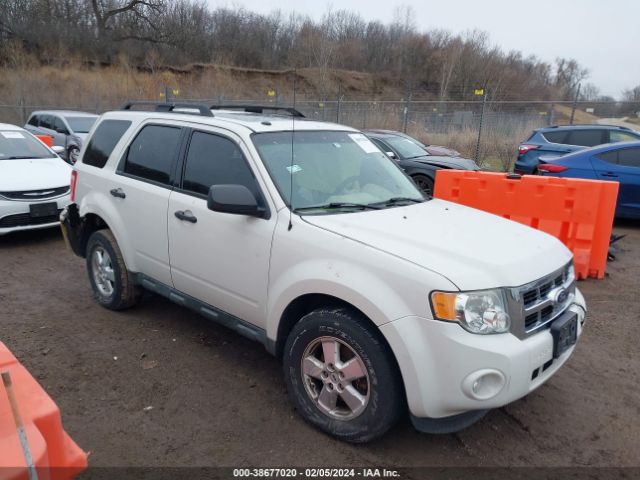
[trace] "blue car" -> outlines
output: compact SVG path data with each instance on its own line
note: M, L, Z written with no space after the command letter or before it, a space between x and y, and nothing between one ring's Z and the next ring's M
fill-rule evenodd
M561 157L541 157L537 169L541 175L615 181L619 182L619 190L616 209L616 217L635 218L640 218L640 141L604 145L574 152Z
M640 133L625 127L609 125L593 125L569 125L545 127L535 130L529 138L519 146L517 159L514 169L514 173L527 174L536 173L539 158L548 155L555 155L559 156L579 150L603 144L632 141L640 141Z

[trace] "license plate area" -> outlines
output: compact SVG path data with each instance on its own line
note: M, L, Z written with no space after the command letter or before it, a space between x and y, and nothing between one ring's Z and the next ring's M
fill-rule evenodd
M30 204L30 216L33 218L39 218L51 216L56 216L58 211L56 202L47 202L49 203Z
M554 348L553 351L554 358L557 358L562 355L565 351L576 343L577 339L577 314L573 313L568 315L563 316L559 319L553 322L550 329L553 339Z

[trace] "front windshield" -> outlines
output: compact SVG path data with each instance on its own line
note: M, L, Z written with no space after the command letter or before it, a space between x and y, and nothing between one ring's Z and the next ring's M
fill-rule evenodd
M390 136L385 138L385 139L393 148L399 152L402 158L411 158L423 156L427 155L427 152L419 145L410 139L408 138L396 136Z
M47 158L53 158L56 156L37 139L25 132L17 131L0 131L0 160L36 159Z
M88 133L98 117L65 117L65 119L69 125L72 131L76 133Z
M324 213L337 206L359 206L371 208L382 208L404 202L420 202L424 200L423 195L395 164L361 133L338 131L297 131L294 135L290 132L259 133L252 136L255 146L287 205L294 210L311 210L316 207Z

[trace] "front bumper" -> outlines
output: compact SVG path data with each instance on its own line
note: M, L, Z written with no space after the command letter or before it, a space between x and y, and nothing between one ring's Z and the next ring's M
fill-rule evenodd
M31 230L54 227L58 225L58 214L70 203L70 195L68 194L56 198L48 199L36 202L0 199L0 235L18 231ZM30 215L30 204L51 203L56 201L58 213L49 217L43 217L35 218Z
M467 332L457 324L410 316L385 324L381 328L397 359L404 382L409 409L413 417L439 418L449 417L474 410L483 410L500 407L525 396L548 380L568 360L575 348L575 344L557 358L553 359L553 337L548 328L521 340L512 334L478 335ZM586 310L584 298L576 288L576 297L569 310L578 316L578 339L582 333ZM493 383L492 389L480 395L481 399L471 392L471 384L481 375L487 374Z

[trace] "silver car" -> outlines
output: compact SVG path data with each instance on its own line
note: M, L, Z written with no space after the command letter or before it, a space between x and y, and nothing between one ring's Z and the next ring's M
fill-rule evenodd
M56 110L49 110L47 111L34 111L29 118L24 128L34 134L39 135L50 135L53 139L53 145L63 147L64 151L61 156L69 163L73 165L77 160L82 144L88 133L98 117L98 115L84 112Z

